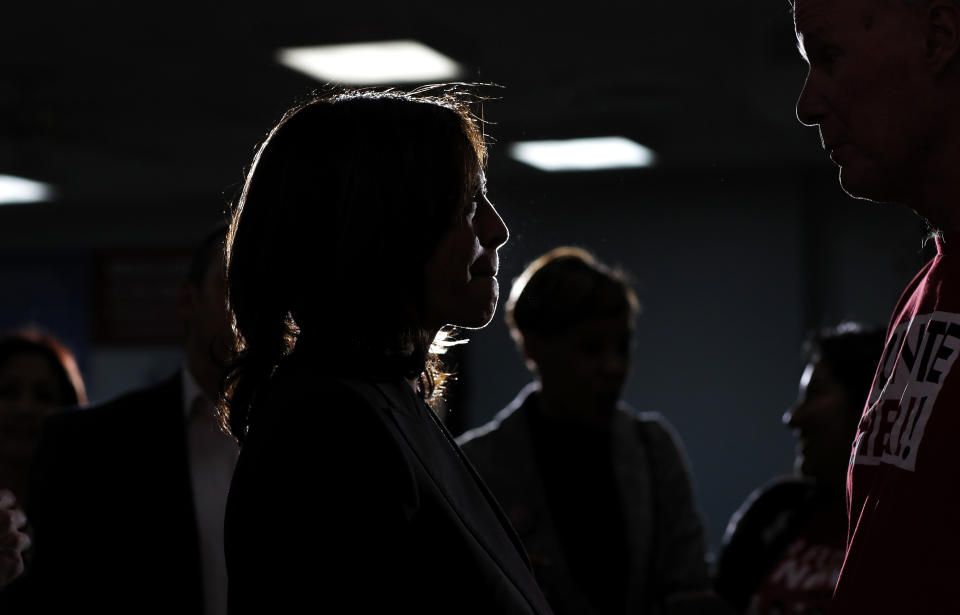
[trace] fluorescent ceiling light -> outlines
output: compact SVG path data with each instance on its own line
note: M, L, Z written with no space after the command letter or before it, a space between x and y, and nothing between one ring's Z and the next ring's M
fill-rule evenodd
M322 81L348 85L377 85L410 82L446 81L459 77L463 72L461 66L451 59L416 41L410 39L378 42L307 47L285 48L278 51L277 58L281 64Z
M509 153L515 159L545 171L584 171L627 168L649 167L655 164L656 154L648 148L624 137L599 137L577 139L532 141L515 143L510 146Z
M51 200L53 196L53 189L50 185L19 177L0 174L0 205L28 203Z

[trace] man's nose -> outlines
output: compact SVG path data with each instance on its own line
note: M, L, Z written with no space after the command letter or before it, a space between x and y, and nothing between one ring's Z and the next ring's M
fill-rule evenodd
M826 112L825 104L817 82L815 76L812 71L808 71L804 84L796 104L796 115L798 120L803 124L807 126L814 126L820 123Z
M602 361L602 368L605 374L616 376L622 376L626 374L629 368L629 357L624 355L618 348L605 352Z

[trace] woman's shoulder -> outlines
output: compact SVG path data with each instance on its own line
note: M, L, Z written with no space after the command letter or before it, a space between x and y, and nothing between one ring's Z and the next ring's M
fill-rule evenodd
M731 518L726 529L724 541L728 542L736 535L761 533L773 525L784 525L781 519L784 514L793 515L813 499L817 489L813 482L793 476L779 476L756 489L750 494Z
M345 371L343 365L332 363L327 357L317 357L316 353L296 352L279 364L266 389L270 397L279 401L297 401L313 398L323 398L351 404L375 406L405 404L404 392L413 392L401 377L381 377L359 369Z
M774 478L754 490L745 501L742 508L747 509L759 507L780 507L784 505L791 505L796 502L806 500L816 492L816 484L811 480L789 475L782 475Z
M753 491L730 519L724 535L717 563L715 578L715 589L725 599L738 608L745 609L750 597L778 555L797 531L800 522L813 504L816 486L809 481L790 476L782 476L774 479Z
M249 429L241 454L244 464L272 468L300 476L305 472L332 480L341 474L354 476L356 480L376 482L388 473L398 485L406 485L409 481L410 456L386 412L389 402L381 397L375 383L353 382L343 378L302 374L282 374L272 382L267 394L253 407Z
M281 453L284 457L297 454L299 450L346 451L364 441L387 441L391 439L388 413L381 411L390 404L375 382L342 377L303 360L285 362L279 366L268 383L254 401L251 409L246 448L267 449Z

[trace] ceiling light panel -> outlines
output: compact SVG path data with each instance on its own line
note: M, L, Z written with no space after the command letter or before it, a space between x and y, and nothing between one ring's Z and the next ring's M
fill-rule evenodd
M452 80L460 77L464 73L462 68L457 62L413 39L377 42L321 46L285 48L278 51L277 58L280 63L321 81L347 85L381 85L399 83L421 83Z
M50 185L16 176L0 174L0 205L19 204L49 201L54 197L54 191Z
M515 159L539 169L551 172L574 171L587 171L649 167L656 163L656 154L650 149L625 137L598 137L577 139L518 142L509 146L509 155Z

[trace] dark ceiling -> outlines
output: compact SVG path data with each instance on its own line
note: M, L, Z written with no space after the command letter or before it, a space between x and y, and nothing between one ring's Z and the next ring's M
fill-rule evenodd
M162 4L61 2L8 2L0 51L0 171L54 183L62 196L54 204L0 207L0 238L7 246L76 242L131 241L126 235L147 227L143 237L161 240L186 225L213 219L233 192L256 144L289 103L320 84L275 63L274 51L287 46L414 37L459 61L469 69L464 78L503 85L485 111L493 138L501 145L517 139L622 134L654 148L660 156L660 167L631 174L696 173L703 169L751 170L823 162L813 131L800 129L792 113L805 68L796 52L786 0L683 3L666 0L624 3L596 2L549 8L544 4L501 0L472 4L428 2L221 2L172 0ZM518 185L544 178L542 173L505 158L502 146L493 146L491 184Z

